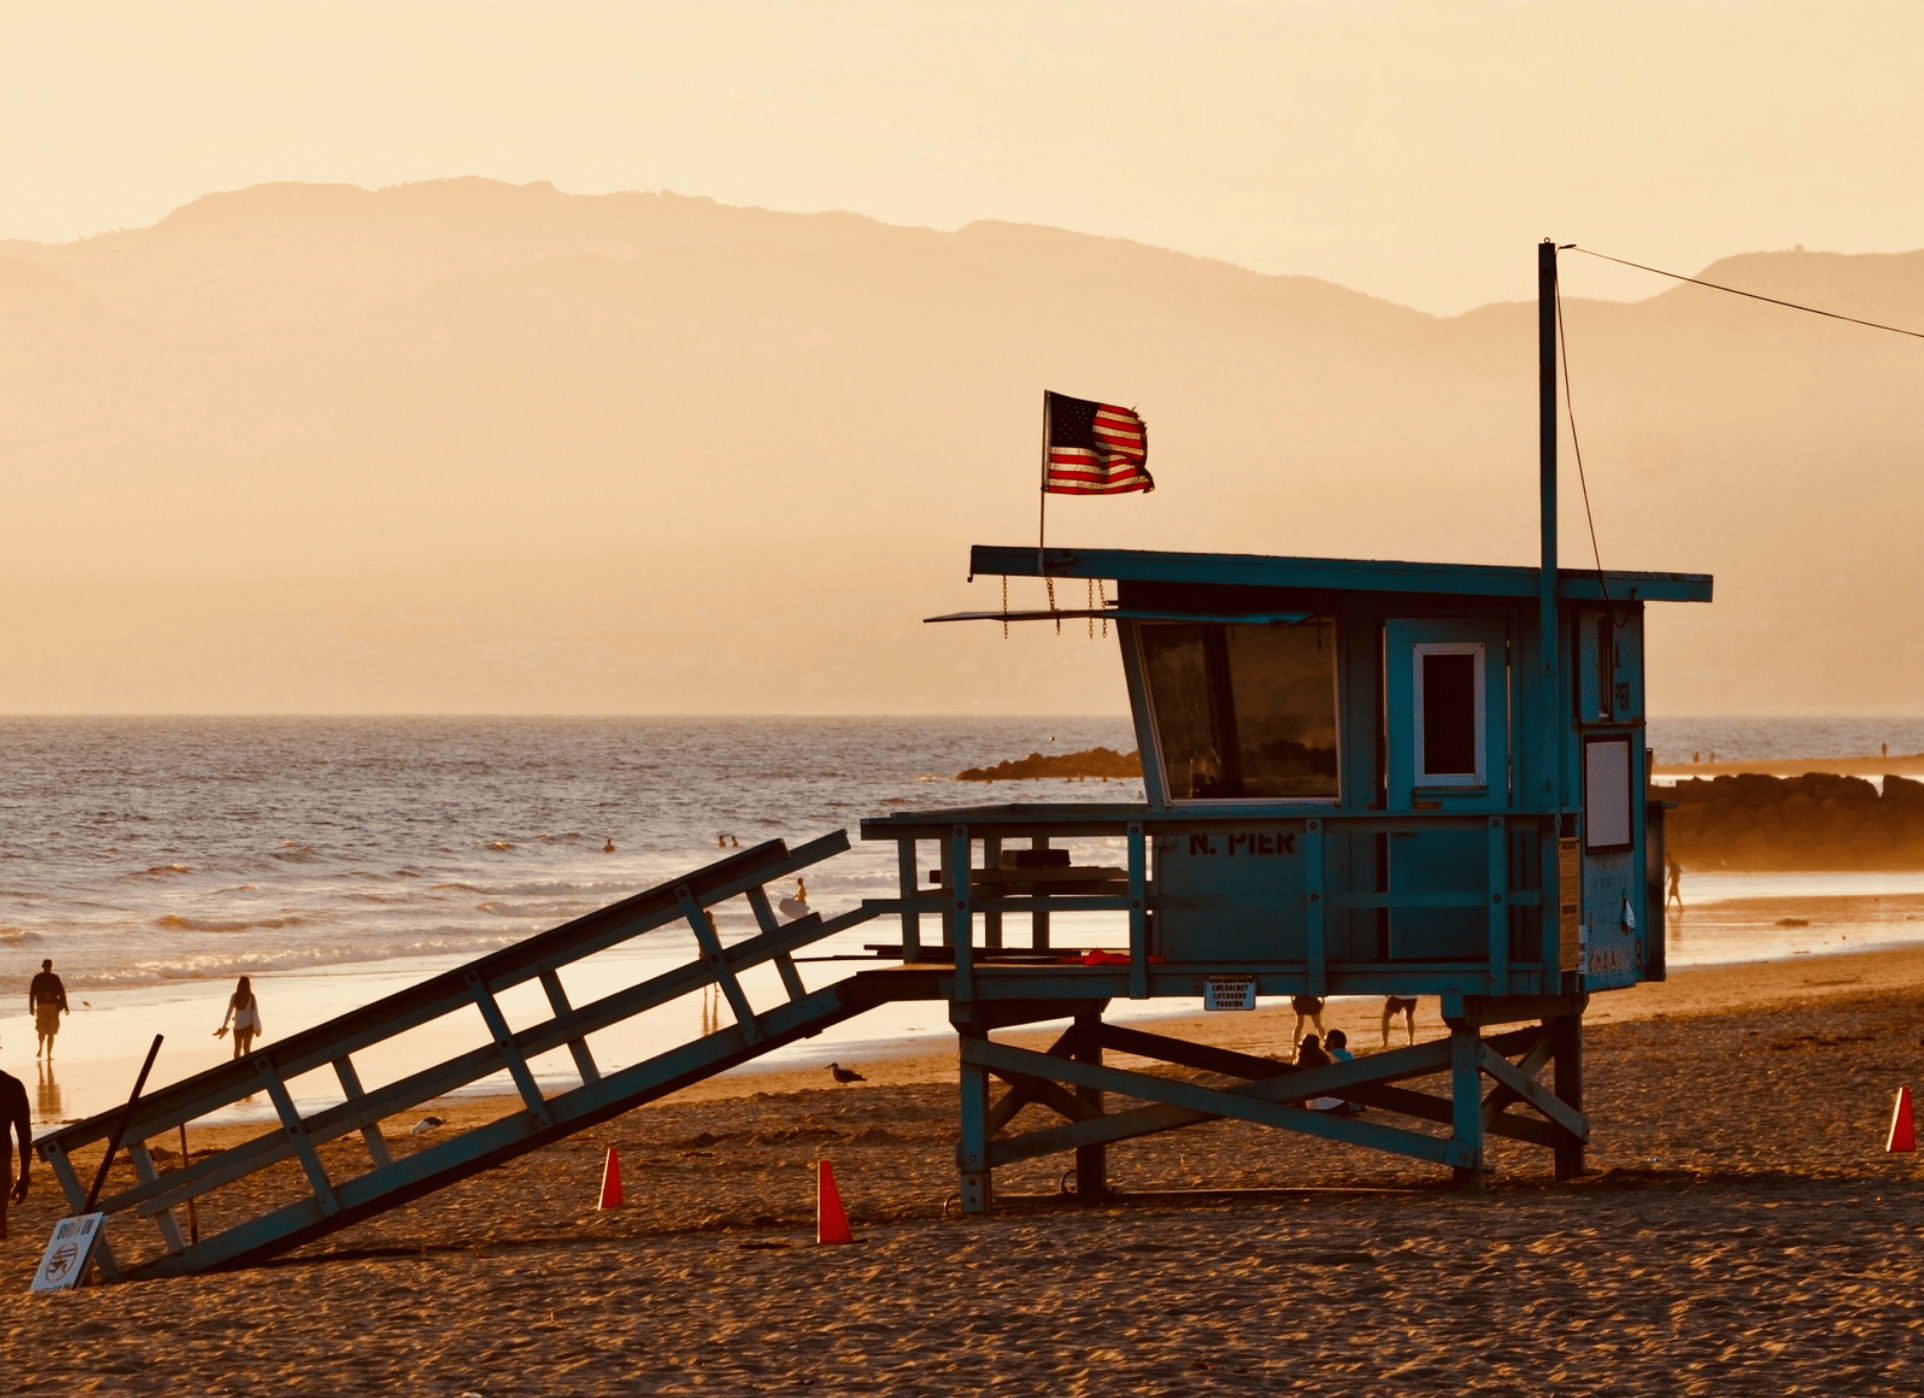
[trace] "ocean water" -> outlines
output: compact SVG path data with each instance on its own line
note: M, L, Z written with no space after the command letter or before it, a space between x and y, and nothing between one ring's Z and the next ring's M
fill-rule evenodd
M235 976L256 976L272 1035L281 1036L760 841L780 837L794 845L836 829L848 829L855 847L807 874L811 905L829 915L894 891L894 845L859 841L859 820L874 813L1015 799L1141 799L1140 782L1027 784L987 788L953 781L956 771L1038 751L1134 746L1127 719L1117 718L363 718L0 718L0 983L13 982L15 1009L0 1012L5 1062L30 1080L24 986L44 957L65 977L75 1011L61 1037L60 1082L42 1068L36 1116L46 1122L102 1110L123 1093L150 1035L169 1035L156 1086L211 1065L227 1050L210 1036ZM1924 749L1924 721L1702 719L1652 722L1659 754L1714 746L1722 758ZM793 1065L947 1033L939 1006L891 1006L781 1053ZM1765 936L1696 934L1688 924L1670 952L1675 965L1844 949L1839 928ZM611 1068L695 1034L714 1007L691 996L596 1050ZM667 928L624 949L618 974L632 981L694 956L692 936ZM1795 894L1916 891L1917 875L1797 876ZM1057 915L1058 942L1116 945L1127 937L1119 914ZM816 956L860 954L864 943L899 939L893 920L874 920L809 949ZM1765 875L1686 888L1694 902L1793 892ZM371 1086L436 1058L431 1045L361 1067ZM752 931L750 913L737 902L718 917L725 940ZM1084 841L1077 859L1120 864L1120 842ZM843 961L804 967L811 987L854 968ZM1851 947L1905 939L1901 923L1862 939L1850 928ZM1193 1011L1160 1002L1117 1008L1126 1015ZM750 982L753 996L779 996L771 973ZM512 1020L541 1016L534 1002L507 1005ZM569 1080L564 1054L541 1076Z
M731 848L783 837L792 845L846 827L856 846L809 877L812 902L830 909L893 892L893 846L859 842L859 819L895 808L966 805L1011 791L951 780L962 767L1027 752L1132 745L1125 719L501 719L161 718L153 719L0 719L0 966L21 970L51 956L70 985L102 988L484 953L722 857ZM1141 783L1049 784L1040 787L1141 800Z
M1849 717L1801 718L1651 718L1648 727L1649 742L1659 763L1687 763L1698 753L1707 762L1714 751L1719 761L1754 761L1877 755L1884 744L1892 756L1924 753L1924 717Z

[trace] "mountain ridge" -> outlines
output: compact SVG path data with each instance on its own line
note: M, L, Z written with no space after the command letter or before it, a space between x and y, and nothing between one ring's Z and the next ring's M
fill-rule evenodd
M916 617L983 605L962 581L969 543L1034 533L1039 390L1136 403L1151 422L1154 496L1050 503L1050 539L1072 545L1531 563L1536 545L1535 305L1517 300L1442 318L1315 278L1281 276L1124 240L985 219L951 232L893 226L857 213L787 214L666 192L584 196L470 178L372 190L282 184L204 197L151 226L64 244L0 243L0 421L13 448L15 539L1 565L0 709L220 710L243 663L250 707L375 709L405 671L407 709L580 711L569 668L623 676L595 691L595 711L788 710L763 665L606 662L657 643L708 650L724 634L809 691L811 711L1116 708L1113 655L1035 639L923 634ZM1913 707L1924 690L1924 656L1905 619L1923 574L1901 526L1923 504L1904 406L1924 380L1924 345L1683 284L1633 303L1565 300L1575 407L1605 566L1719 574L1715 607L1658 609L1652 632L1653 695L1676 712ZM1858 256L1792 251L1721 258L1703 276L1872 319L1924 321L1924 252ZM486 616L454 624L464 596L488 597L504 637L423 669L437 634L471 637ZM1562 559L1581 567L1590 545L1566 433ZM566 615L551 672L506 664ZM276 578L333 578L339 606L315 609ZM366 665L315 688L315 647ZM832 654L795 638L828 627ZM157 630L144 602L175 597ZM386 609L437 620L397 629ZM299 635L272 624L295 609Z

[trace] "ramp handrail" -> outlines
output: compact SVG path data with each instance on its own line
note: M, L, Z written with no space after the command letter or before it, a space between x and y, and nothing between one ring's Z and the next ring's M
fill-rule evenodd
M781 840L768 842L469 963L140 1099L125 1133L140 1183L100 1201L98 1209L157 1218L168 1252L185 1264L161 1269L181 1272L278 1249L383 1209L628 1109L630 1105L799 1037L852 1010L836 989L808 994L790 957L793 951L876 915L866 906L826 919L815 913L779 923L763 886L848 849L847 832L837 831L790 851ZM711 984L717 984L735 1012L734 1025L604 1078L584 1036ZM378 1121L506 1069L527 1111L397 1161L387 1152ZM190 1199L286 1159L298 1159L314 1192L309 1201L188 1247L170 1210ZM561 967L676 922L685 922L698 940L698 959L580 1006L570 1005L557 973ZM469 1005L478 1009L493 1041L373 1090L362 1089L351 1055ZM143 1142L263 1090L279 1116L278 1128L180 1169L158 1173ZM114 1111L68 1126L35 1143L76 1210L87 1196L70 1157L76 1149L106 1140L120 1114ZM539 1024L511 1032L496 998L500 990L539 980L554 1014ZM316 1147L358 1129L366 1141L371 1169L343 1184L330 1177ZM331 1065L347 1100L304 1115L286 1085L304 1073ZM564 1045L570 1050L582 1084L544 1099L528 1060ZM736 896L747 896L760 932L724 947L706 909ZM739 972L773 960L789 999L758 1015L741 990ZM103 1270L112 1278L118 1270L110 1253L102 1253Z

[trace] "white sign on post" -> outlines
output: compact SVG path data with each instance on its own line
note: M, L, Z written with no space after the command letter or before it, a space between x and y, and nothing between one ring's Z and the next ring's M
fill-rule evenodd
M1210 1011L1253 1011L1256 1007L1256 977L1252 975L1211 975L1205 979L1205 1010Z
M32 1293L42 1293L70 1289L78 1284L86 1274L101 1234L106 1214L97 1212L63 1219L56 1225L30 1287Z

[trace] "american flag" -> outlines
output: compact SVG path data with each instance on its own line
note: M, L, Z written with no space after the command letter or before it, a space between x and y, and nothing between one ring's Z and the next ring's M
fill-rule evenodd
M1044 490L1050 493L1119 493L1154 490L1154 483L1146 468L1146 424L1133 410L1049 392L1045 394L1045 417L1047 425L1047 471Z

